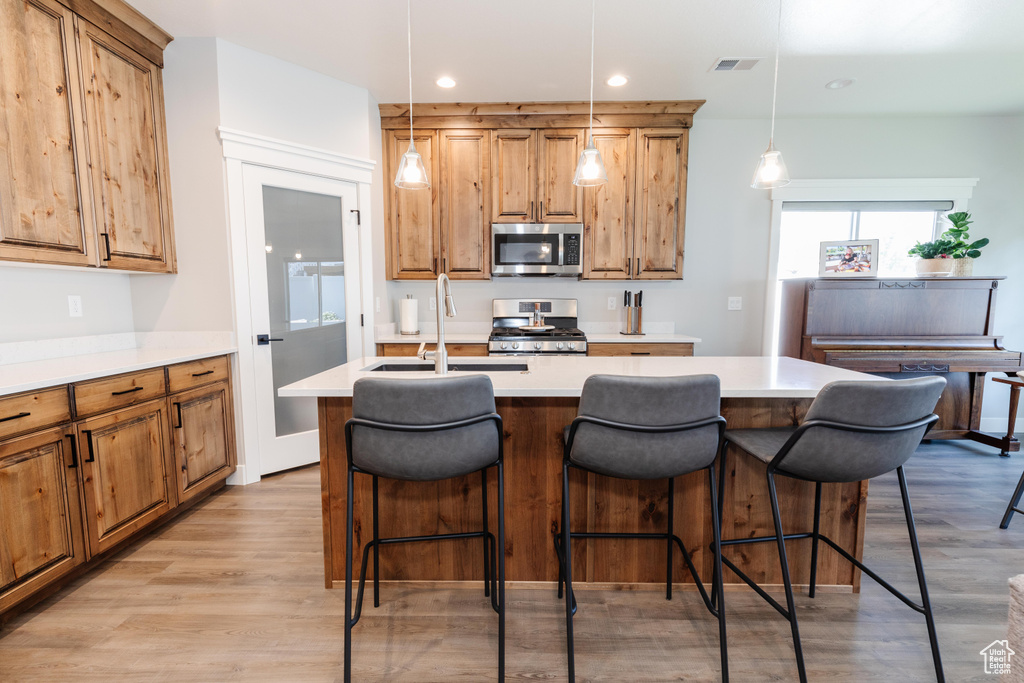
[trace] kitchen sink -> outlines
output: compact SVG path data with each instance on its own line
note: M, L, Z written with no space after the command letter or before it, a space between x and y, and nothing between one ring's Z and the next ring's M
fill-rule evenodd
M527 363L481 363L460 362L456 363L449 363L448 368L449 372L492 372L496 371L523 372L529 369ZM433 363L381 363L381 364L363 369L368 371L379 372L411 372L415 371L432 372L436 369Z

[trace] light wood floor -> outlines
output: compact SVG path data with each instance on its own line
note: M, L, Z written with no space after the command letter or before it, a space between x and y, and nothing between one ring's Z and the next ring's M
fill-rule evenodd
M315 467L270 477L255 486L230 488L119 555L11 623L0 634L0 681L340 681L343 594L323 589L318 471ZM908 472L948 681L985 680L979 650L1006 635L1009 576L1024 572L1024 517L1018 517L1005 532L996 527L1024 463L1024 455L1000 459L990 448L935 441L911 461ZM382 607L374 611L369 600L354 634L354 680L435 681L494 679L496 620L479 590L391 586L382 591ZM694 592L678 592L670 603L657 591L599 591L581 592L576 627L578 680L605 681L718 680L717 628ZM821 594L814 600L798 594L798 611L811 681L934 681L923 619L865 578L861 595ZM565 678L563 607L550 589L509 590L507 662L509 679L559 681ZM726 594L733 681L787 681L797 679L787 623L748 590ZM894 474L871 483L865 556L871 566L916 597L916 584Z

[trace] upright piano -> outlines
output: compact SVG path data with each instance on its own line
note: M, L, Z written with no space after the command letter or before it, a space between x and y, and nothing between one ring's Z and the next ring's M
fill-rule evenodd
M997 290L1002 277L944 278L847 278L796 279L783 281L778 354L892 378L905 378L927 374L942 376L948 381L935 412L941 417L928 438L943 439L970 439L1011 452L1021 448L1015 439L980 432L981 409L986 372L1013 374L1022 369L1022 352L1004 349L1000 337L992 334Z

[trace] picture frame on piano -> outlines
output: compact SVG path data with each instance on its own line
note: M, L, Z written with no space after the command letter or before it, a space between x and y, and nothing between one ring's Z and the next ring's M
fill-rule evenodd
M879 239L862 239L860 240L830 241L820 242L819 270L819 277L835 277L839 278L858 277L877 277L877 273L879 250Z

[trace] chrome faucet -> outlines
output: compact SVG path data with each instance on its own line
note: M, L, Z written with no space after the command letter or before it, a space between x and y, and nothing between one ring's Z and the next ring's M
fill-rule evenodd
M444 317L455 317L457 312L450 288L450 281L447 275L443 273L438 276L436 285L437 335L437 345L435 351L425 351L425 343L420 344L417 355L422 360L433 358L435 365L435 373L443 375L448 374L448 354L445 346Z

